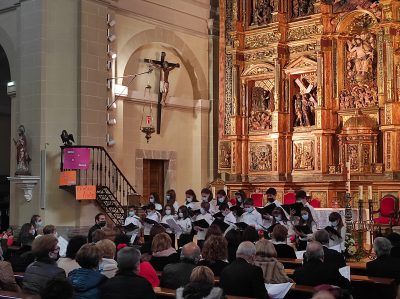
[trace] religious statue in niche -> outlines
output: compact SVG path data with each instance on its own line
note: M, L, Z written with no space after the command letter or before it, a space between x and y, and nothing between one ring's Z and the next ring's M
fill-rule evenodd
M350 163L350 167L351 171L357 171L359 170L358 155L358 145L349 145L347 155L348 153L348 160Z
M316 73L306 73L295 79L294 82L297 86L299 91L293 96L294 112L294 126L297 127L311 126L315 125L315 109L318 103L317 100L317 94Z
M314 142L312 141L299 141L293 143L293 169L296 170L314 170Z
M252 172L267 171L271 171L272 169L272 147L270 144L258 143L250 143L249 156L249 171Z
M263 87L259 86L255 86L252 90L250 105L249 126L249 130L254 132L257 131L261 131L270 130L272 127L272 115L271 113L274 109L274 93L273 86L270 91L266 86ZM266 80L265 82L270 83L270 80Z
M370 163L371 165L370 158L370 146L366 144L363 144L362 149L362 155L364 171L370 171Z
M16 157L17 165L15 175L30 175L29 166L31 159L28 153L27 148L27 140L25 134L25 129L23 125L18 126L18 140L13 139L14 144L16 147Z
M314 13L314 4L315 0L292 0L292 17L294 18L306 16Z
M230 142L221 142L219 146L220 150L219 151L219 168L230 169L231 167L231 161L232 155L231 150L231 146Z
M376 81L377 76L376 63L376 40L374 35L370 33L360 33L353 36L351 40L347 40L346 47L346 78L345 89L340 92L339 96L341 109L364 108L378 106L378 99ZM365 22L362 17L359 21Z
M272 13L277 7L275 9L274 5L277 5L276 1L270 0L254 0L253 3L253 13L251 26L255 25L256 26L269 24L272 20Z

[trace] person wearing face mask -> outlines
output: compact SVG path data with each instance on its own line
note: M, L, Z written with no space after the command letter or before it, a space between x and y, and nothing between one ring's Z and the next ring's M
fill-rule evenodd
M299 221L298 225L294 226L294 230L298 238L298 242L297 249L300 251L306 250L307 242L312 240L313 233L317 231L317 225L313 218L313 217L310 211L307 207L303 207L301 210L301 217Z
M163 208L161 204L160 205L160 201L158 193L154 192L151 192L149 198L149 203L151 203L155 205L155 209L160 213L161 213Z
M192 189L190 189L185 192L185 199L186 197L185 205L189 210L194 211L201 209L195 193Z
M153 203L149 203L145 212L146 216L145 215L144 226L144 241L147 242L149 241L150 237L150 231L154 224L146 222L146 218L156 222L159 223L161 220L161 215L160 213L156 211L155 206Z
M345 242L346 229L344 225L343 226L343 221L341 215L337 212L332 212L329 216L330 227L324 228L328 231L329 235L329 247L338 246L339 246L341 251L343 252L345 250L345 246L344 242Z
M179 226L180 226L181 230L180 232L175 232L176 238L178 241L178 248L182 247L186 244L192 242L193 235L191 234L192 230L192 224L191 220L189 216L189 211L187 207L185 206L181 206L178 210L178 218L176 222Z
M39 230L43 227L43 223L40 215L34 215L31 217L30 224L34 226L35 230L35 236L39 234Z
M262 224L263 222L261 214L255 209L253 199L249 198L247 198L244 203L244 212L241 217L239 222L243 222L250 226L255 226L253 227L257 230L263 229Z
M103 229L105 228L107 223L106 221L106 217L104 213L98 213L95 217L95 225L94 225L89 229L88 236L88 242L91 243L92 241L92 235L95 230L99 229Z
M311 206L307 199L307 195L305 191L301 190L300 190L296 192L296 202L301 202L305 208L306 206L310 211L315 222L318 224L318 219L317 214L314 208L314 207Z
M224 217L223 222L231 226L229 228L224 231L226 232L230 230L230 229L236 227L234 226L237 221L236 222L236 217L234 216L227 203L224 203L219 206L221 212Z
M176 212L173 205L167 203L164 208L164 211L162 215L161 223L163 224L167 224L167 220L170 219L171 219L175 220L177 216L175 216ZM171 239L172 247L175 248L175 235L171 228L166 228L166 232L170 237Z
M166 198L166 204L172 205L174 209L175 212L178 211L179 205L177 201L176 200L176 194L175 190L171 189L166 192L165 200Z
M295 234L293 228L293 226L291 222L286 216L283 209L279 207L277 207L272 211L272 215L273 219L272 224L269 228L268 230L271 234L273 229L276 224L280 224L284 226L288 231L288 237L289 239Z
M217 205L220 206L223 204L227 204L229 208L233 205L229 202L226 192L224 191L226 190L222 190L222 189L217 191Z
M213 216L209 213L210 207L210 203L204 201L201 203L200 214L196 216L196 221L202 220L204 219L210 226L213 221ZM197 245L201 248L202 248L205 241L205 237L208 229L197 226L192 227L194 228L194 229L197 233Z
M48 235L42 236L34 240L32 244L32 252L36 259L33 263L28 266L25 272L22 284L23 291L30 294L40 294L51 279L57 279L55 278L66 279L65 271L57 266L56 262L59 256L58 240L54 235L50 234Z
M130 206L129 208L128 206L128 215L125 220L124 225L124 226L128 226L130 224L134 224L132 225L138 226L138 228L132 231L129 231L125 234L130 237L130 243L133 244L137 238L138 235L142 227L142 225L140 219L141 218L136 215L136 209L134 206Z
M212 192L207 188L203 188L201 191L201 195L203 203L204 202L208 202L210 205L209 213L212 215L219 212L219 210L216 199L213 199Z
M276 189L271 187L267 189L266 194L268 203L267 204L265 207L266 207L273 204L276 207L281 207L282 204L281 203L276 197L277 196L277 192ZM285 214L286 218L290 219L290 215L284 210L283 211Z
M246 199L246 195L244 191L242 190L237 190L239 191L235 192L235 198L236 202L235 206L237 207L244 208L244 204Z

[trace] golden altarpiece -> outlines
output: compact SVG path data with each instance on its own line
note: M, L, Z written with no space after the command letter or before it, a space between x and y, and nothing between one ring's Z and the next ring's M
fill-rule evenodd
M242 189L252 192L270 187L278 188L278 198L287 192L303 188L314 198L319 198L323 207L330 207L345 194L346 162L350 162L351 183L353 199L358 197L358 186L372 185L374 200L388 193L399 196L400 182L400 2L392 0L332 0L220 0L220 70L219 170L231 191Z

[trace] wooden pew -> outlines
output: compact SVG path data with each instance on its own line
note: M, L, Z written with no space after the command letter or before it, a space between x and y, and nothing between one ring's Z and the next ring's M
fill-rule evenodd
M22 293L12 292L0 290L0 299L40 299L40 296L38 295L34 295Z

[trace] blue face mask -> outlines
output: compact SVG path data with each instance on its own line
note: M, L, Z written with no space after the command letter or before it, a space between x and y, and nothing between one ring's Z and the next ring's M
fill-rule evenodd
M301 216L304 221L307 221L309 219L309 215L308 214L304 214Z

